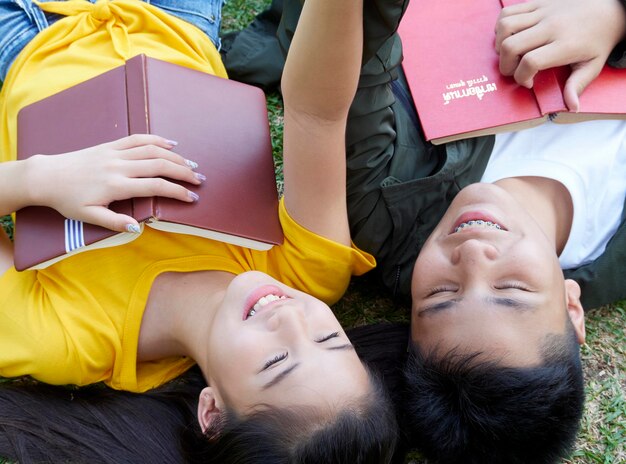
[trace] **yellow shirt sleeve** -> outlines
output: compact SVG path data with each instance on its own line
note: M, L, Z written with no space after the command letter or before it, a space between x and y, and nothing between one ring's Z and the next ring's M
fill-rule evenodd
M359 249L353 244L349 247L343 245L315 234L300 225L290 217L283 199L280 203L279 212L285 238L284 246L272 248L268 253L267 273L290 286L310 294L331 305L338 301L345 292L352 275L361 275L377 266L375 260L370 254Z

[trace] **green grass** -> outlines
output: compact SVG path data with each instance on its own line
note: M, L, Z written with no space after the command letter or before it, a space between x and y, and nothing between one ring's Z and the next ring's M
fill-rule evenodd
M583 362L586 380L586 408L575 452L564 464L614 464L626 462L626 301L588 312L586 319L587 329L587 342L583 349ZM371 275L353 280L345 297L333 307L343 324L347 326L358 325L382 321L408 321L408 309L394 304L386 295L385 291ZM224 31L241 29L252 19L255 13L269 5L269 0L229 0L224 9ZM278 94L270 94L267 98L277 172L278 186L282 187L282 100ZM0 223L10 230L10 217L0 218ZM406 461L414 464L423 463L417 456L411 456ZM7 463L0 457L0 464Z
M13 229L12 224L11 216L3 216L5 217L0 217L0 227L3 227L4 229L9 235L12 238Z

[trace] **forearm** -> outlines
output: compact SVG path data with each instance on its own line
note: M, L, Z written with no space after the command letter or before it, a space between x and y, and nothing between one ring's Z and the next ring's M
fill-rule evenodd
M308 0L304 5L295 36L291 45L282 80L282 88L286 110L314 116L324 120L335 120L344 119L355 92L361 63L362 43L362 0Z
M362 0L306 0L287 59L282 82L283 95L285 103L284 134L284 158L285 198L287 209L296 221L314 233L346 245L350 244L346 205L345 133L348 110L355 94L361 62L362 44Z
M369 0L364 6L363 16L364 38L362 60L364 64L369 62L371 58L377 54L383 45L397 30L401 18L410 0ZM286 53L290 46L302 7L303 0L282 0L283 11L282 17L277 27L276 37L281 49Z
M28 178L29 163L26 161L9 161L11 162L0 163L0 217L16 211L19 209L32 204L31 193L33 187L29 185Z

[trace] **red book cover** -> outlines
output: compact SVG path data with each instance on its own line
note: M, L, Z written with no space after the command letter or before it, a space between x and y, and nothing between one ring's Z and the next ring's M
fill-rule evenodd
M278 202L265 98L261 89L140 55L129 60L126 64L24 108L18 114L18 160L37 154L54 154L77 150L120 138L133 133L154 133L179 142L176 150L199 164L198 170L208 177L200 186L185 185L200 196L199 202L186 203L160 197L140 198L115 203L111 207L158 229L201 236L258 249L267 249L283 240L278 214ZM120 245L136 238L137 234L121 233L67 219L54 210L44 207L28 207L16 212L15 239L15 265L18 270L44 267L69 255L95 248Z
M495 50L495 24L502 8L501 0L412 0L398 29L403 42L404 59L403 67L426 138L436 144L475 136L522 129L541 123L549 117L558 122L573 122L589 119L603 119L626 118L626 99L617 97L626 94L626 71L605 67L600 75L585 91L580 98L580 113L569 113L563 100L562 89L569 72L568 66L542 71L536 75L533 89L527 89L517 84L513 78L501 75L499 69L499 57ZM518 3L519 0L502 0L506 4Z

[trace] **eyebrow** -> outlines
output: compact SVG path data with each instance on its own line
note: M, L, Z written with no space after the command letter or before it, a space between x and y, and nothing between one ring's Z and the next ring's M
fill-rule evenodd
M278 374L272 379L264 385L262 386L262 390L266 390L276 385L282 381L292 372L298 367L300 366L300 363L296 363L291 366ZM326 350L354 350L354 346L348 343L347 344L326 348Z
M283 380L292 372L298 367L300 366L300 363L296 363L291 366L278 374L272 379L264 385L262 386L262 390L266 390L274 386L279 383Z
M325 348L328 350L354 350L354 346L351 344L347 343L347 344Z
M484 299L485 303L499 306L521 311L530 311L536 309L536 306L515 298L497 297L488 297ZM418 317L422 317L429 316L435 313L448 309L453 308L463 301L463 297L459 298L455 298L423 307L418 312Z

